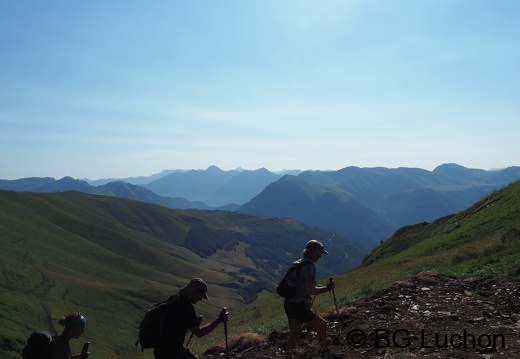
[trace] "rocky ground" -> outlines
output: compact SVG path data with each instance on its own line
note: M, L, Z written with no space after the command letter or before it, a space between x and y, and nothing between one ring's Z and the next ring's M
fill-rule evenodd
M400 282L385 290L340 309L339 313L326 318L329 323L329 350L324 352L318 348L316 335L312 328L304 330L296 358L358 358L409 359L413 358L480 359L505 358L520 359L520 283L503 283L484 278L456 279L433 272L424 272L405 282ZM259 337L246 335L242 338L235 338L229 345L229 358L259 359L272 358L285 358L284 350L287 332L273 333L267 340ZM205 353L204 358L227 357L219 348L212 348Z

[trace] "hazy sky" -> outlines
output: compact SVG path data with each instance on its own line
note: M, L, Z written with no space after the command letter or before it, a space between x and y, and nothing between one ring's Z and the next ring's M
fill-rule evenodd
M489 169L520 165L520 1L514 0L337 0L206 0L161 1L123 0L0 0L0 179L31 177L115 178L154 174L165 169L204 169L213 164L225 170L241 167L248 169L340 169L348 166L371 167L416 167L431 170L443 163L456 163L469 168Z

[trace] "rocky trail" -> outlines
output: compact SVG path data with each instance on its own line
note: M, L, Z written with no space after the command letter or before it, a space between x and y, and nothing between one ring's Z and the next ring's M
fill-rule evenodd
M424 272L404 282L399 282L386 289L340 309L339 314L326 317L329 324L328 335L329 347L326 353L318 347L315 333L311 327L304 330L296 358L348 358L352 359L371 358L394 359L429 358L456 359L490 359L497 358L520 359L520 283L504 283L484 278L456 279L433 272ZM275 332L267 339L251 335L233 339L229 345L229 358L262 359L285 358L284 348L288 332ZM203 358L226 358L221 347L207 350Z

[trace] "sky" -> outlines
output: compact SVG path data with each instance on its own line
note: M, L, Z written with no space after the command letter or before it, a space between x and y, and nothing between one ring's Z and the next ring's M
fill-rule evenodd
M470 168L492 169L520 165L520 2L516 0L233 0L48 0L0 0L0 179L39 177L94 179L148 176L166 169L205 169L213 164L224 170L266 168L272 172L287 169L336 170L347 167L411 167L431 170L444 163L455 163Z

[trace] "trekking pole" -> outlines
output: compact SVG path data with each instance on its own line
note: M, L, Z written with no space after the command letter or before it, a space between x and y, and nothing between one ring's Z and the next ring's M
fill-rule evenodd
M229 358L228 341L228 334L227 321L228 320L224 321L224 325L225 339L225 345L226 357L227 359ZM227 311L227 307L223 307L222 312L222 313L226 313Z
M87 353L89 348L90 342L85 342L85 343L82 348L81 353L81 359L86 359L87 355L85 354Z
M335 293L335 290L333 289L331 290L333 297L335 306L336 314L337 316L339 313L338 308L337 301ZM329 283L333 282L333 277L332 275L329 279Z
M187 344L186 342L186 347L188 347L193 337L194 333L192 332L189 338Z

